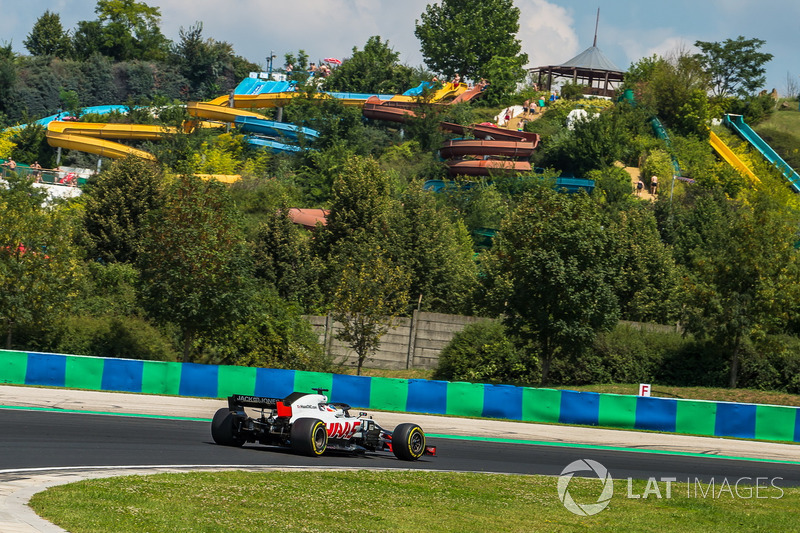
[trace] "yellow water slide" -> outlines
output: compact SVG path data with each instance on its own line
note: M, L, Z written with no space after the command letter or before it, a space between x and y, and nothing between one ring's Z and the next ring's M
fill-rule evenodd
M46 135L49 146L77 150L111 158L123 158L130 155L153 161L157 159L151 154L108 139L150 140L159 139L172 131L159 126L105 123L92 123L53 121L48 124Z
M209 102L191 102L187 104L187 111L189 115L209 120L215 120L232 123L239 117L249 117L265 119L264 115L250 111L227 107L222 104L214 104L216 100Z
M724 160L734 168L748 177L755 183L760 183L760 180L744 162L723 142L721 138L712 131L711 130L709 142L714 149L720 156Z
M240 109L283 107L289 103L295 98L305 96L304 92L282 92L278 93L268 93L252 95L246 94L233 94L233 108ZM324 99L335 98L344 105L352 105L363 106L370 94L344 93L323 93L315 93L314 98ZM431 102L438 102L448 99L457 97L468 90L468 86L464 84L454 84L449 82L444 84L442 88L436 91L431 98ZM231 109L231 96L221 96L203 104ZM401 95L393 95L388 101L397 102L416 102L420 100L418 96Z
M451 98L456 98L468 90L468 86L465 84L456 84L449 82L444 84L442 88L436 91L430 100L433 102L439 102Z

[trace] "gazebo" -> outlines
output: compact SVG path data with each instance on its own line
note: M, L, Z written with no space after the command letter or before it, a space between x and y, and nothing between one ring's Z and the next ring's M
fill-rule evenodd
M624 72L617 67L597 46L597 27L596 27L593 45L575 57L560 65L543 66L529 69L532 78L537 80L539 87L551 91L554 79L567 78L574 84L586 85L584 94L589 95L611 97L624 78Z

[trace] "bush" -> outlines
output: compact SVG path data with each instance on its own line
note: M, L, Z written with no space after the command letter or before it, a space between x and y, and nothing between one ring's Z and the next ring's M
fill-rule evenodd
M678 333L670 333L649 331L621 323L611 332L598 334L589 353L567 360L558 360L553 362L552 375L554 382L565 385L580 385L596 383L620 383L663 382L659 377L662 373L662 365L688 342Z
M457 333L440 354L439 364L433 375L434 379L443 379L453 381L463 381L479 383L529 383L535 381L534 370L535 361L527 361L521 352L516 349L505 333L505 327L499 322L486 320L467 325L461 332Z
M788 336L771 336L759 344L757 351L753 350L743 356L740 371L739 386L743 388L753 388L763 390L773 390L796 394L800 393L800 339Z
M134 316L122 317L115 316L105 317L94 317L77 316L68 318L62 323L52 348L55 352L100 357L111 357L163 361L178 361L178 353L169 338L145 320Z

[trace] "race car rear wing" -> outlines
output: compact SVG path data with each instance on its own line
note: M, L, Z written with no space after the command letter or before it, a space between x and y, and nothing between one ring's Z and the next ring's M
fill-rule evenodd
M233 395L228 397L228 403L230 411L241 411L245 407L249 407L261 409L276 409L278 403L282 400L275 398L263 397L257 396Z

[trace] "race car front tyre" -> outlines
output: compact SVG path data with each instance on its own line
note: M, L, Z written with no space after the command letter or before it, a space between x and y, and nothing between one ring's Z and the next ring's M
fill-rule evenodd
M327 448L328 438L327 430L324 421L313 418L299 418L292 424L290 434L292 450L300 454L314 457L322 455Z
M211 432L213 440L218 444L222 445L239 447L243 446L244 441L238 433L234 416L228 408L221 408L214 415L211 426Z
M397 458L402 460L413 461L418 459L424 454L426 447L425 435L421 427L415 424L405 423L397 426L392 435L392 451Z

